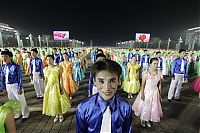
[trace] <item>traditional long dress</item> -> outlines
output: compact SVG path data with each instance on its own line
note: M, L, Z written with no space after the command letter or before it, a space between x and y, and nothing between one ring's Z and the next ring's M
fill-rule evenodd
M30 74L30 59L32 58L29 57L27 58L26 59L26 74Z
M125 79L127 75L127 64L126 57L122 57L121 64L120 65L122 69L122 73L121 78L122 80L126 80Z
M122 85L123 90L128 93L133 94L135 94L139 92L140 88L139 77L138 79L137 71L140 67L137 63L134 65L133 65L130 63L128 63L127 66L128 70L128 74L126 79L124 81Z
M195 59L191 57L190 56L188 67L188 74L191 75L195 73Z
M59 114L62 114L68 111L71 106L71 104L69 99L70 98L66 95L65 90L63 95L61 95L60 90L59 72L61 68L59 66L55 66L55 67L51 69L47 67L44 68L45 79L47 83L46 84L44 95L43 108L43 112L41 113L47 115L51 116L55 116Z
M42 55L41 57L43 66L43 68L47 66L46 57L46 55Z
M72 62L69 61L65 63L64 61L60 63L60 65L63 69L62 77L63 81L63 85L67 94L69 94L73 93L77 91L76 85L73 79L72 68Z
M155 75L155 76L151 74L147 71L144 71L143 74L143 76L147 78L144 91L145 98L144 102L141 98L141 90L139 93L137 96L137 97L132 106L132 108L136 116L140 117L141 120L148 121L159 122L160 120L160 116L161 118L163 114L161 106L160 97L159 91L157 86L159 81L162 79L162 75L159 71L157 75Z
M16 60L18 65L20 65L23 69L22 64L22 57L21 53L17 53L16 55L16 59L18 60Z
M200 93L200 61L198 61L196 65L197 72L197 76L198 76L194 82L193 84L193 88L196 92Z
M86 72L87 65L87 61L85 56L83 56L79 59L81 59L81 64L83 72Z
M4 123L5 125L5 120L6 120L8 113L9 115L10 110L11 110L15 113L13 114L19 113L21 108L20 106L20 102L16 100L11 100L7 101L4 105L0 106L0 133L5 133L5 127Z
M73 72L74 80L76 81L80 81L85 77L84 74L84 73L81 67L81 59L79 58L74 58L73 63Z

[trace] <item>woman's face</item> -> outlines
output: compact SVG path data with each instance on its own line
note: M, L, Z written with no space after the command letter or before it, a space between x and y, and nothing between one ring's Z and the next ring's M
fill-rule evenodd
M131 59L131 63L135 63L136 61L136 57L132 57Z
M63 59L66 61L68 61L68 57L67 54L63 54Z
M151 64L151 68L155 70L157 69L158 65L158 60L154 60Z
M77 52L76 54L75 52L74 57L77 58L78 56Z
M48 65L53 65L54 64L54 60L50 57L46 57L48 58L46 60Z

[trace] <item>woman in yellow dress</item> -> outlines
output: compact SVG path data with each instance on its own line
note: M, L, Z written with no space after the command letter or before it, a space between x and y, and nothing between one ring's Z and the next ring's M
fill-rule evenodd
M63 115L63 114L67 112L71 106L70 100L69 99L64 90L62 82L62 68L59 66L55 66L54 63L54 56L52 55L47 55L47 60L48 66L44 68L45 82L45 88L43 106L43 110L42 114L44 114L50 116L55 116L54 122L57 122L58 120L61 122L64 120Z
M20 103L19 101L15 100L10 100L8 101L4 104L2 106L0 102L0 133L16 133L16 127L14 118L14 114L15 114L19 113L21 108Z
M135 55L131 58L131 62L127 64L127 68L128 72L127 76L122 85L124 91L128 93L128 98L133 98L133 94L135 94L139 92L140 85L138 75L138 71L140 67L137 63L136 61L136 57Z
M64 61L61 62L60 65L62 67L63 71L62 76L63 82L63 86L66 92L70 97L70 99L72 99L71 94L76 92L77 90L77 88L74 80L73 79L72 69L73 65L71 61L68 60L68 56L67 53L63 53L63 56L62 54Z

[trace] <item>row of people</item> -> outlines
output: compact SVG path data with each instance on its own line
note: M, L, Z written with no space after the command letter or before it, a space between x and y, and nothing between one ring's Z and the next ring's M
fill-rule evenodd
M102 131L102 133L104 129L113 130L119 131L123 131L131 132L131 125L132 121L131 114L131 110L133 110L137 116L141 116L141 124L144 125L151 126L149 121L159 122L162 115L162 111L160 102L161 84L162 75L158 69L158 65L159 61L158 58L151 58L150 63L149 69L144 71L142 75L142 81L141 90L132 106L120 97L115 95L118 86L122 84L121 81L121 77L122 69L120 65L115 62L110 60L106 60L98 61L93 65L91 73L94 85L98 92L94 95L80 104L78 107L76 115L77 115L77 131L91 131L89 130ZM43 114L55 116L54 122L59 121L57 120L63 121L63 114L71 107L70 101L64 89L62 81L63 69L59 66L54 66L54 56L48 54L47 59L47 66L44 70L45 87L43 106ZM11 63L13 58L12 52L6 51L2 51L3 58L6 63L2 68ZM176 73L181 72L180 74L184 75L183 73L186 69L182 70L182 64L185 64L184 60L174 65L175 66L174 71ZM6 66L4 77L5 81L10 78L9 76L10 72ZM121 114L125 112L127 112L120 118L125 121L117 121L113 120L113 117L118 118L120 113ZM179 52L181 57L183 58L186 50L180 50ZM109 115L109 110L112 111L112 116L108 119L104 118L104 116ZM108 121L108 120L113 122L109 124L103 121ZM16 72L18 72L20 68L18 64ZM6 62L7 56L10 60L10 62ZM152 109L158 111L151 113ZM99 108L95 108L98 103ZM152 106L152 103L155 103L155 106ZM20 87L21 83L17 82ZM134 61L135 57L133 57L133 65ZM7 86L8 82L4 82ZM18 86L13 88L18 89ZM21 90L18 91L20 95ZM16 73L14 71L10 73ZM89 104L91 106L85 106ZM97 113L101 111L101 114ZM88 115L91 118L87 118ZM96 122L93 120L96 119ZM109 105L109 107L106 106Z
M132 106L132 110L133 110L136 116L140 117L141 121L141 125L144 127L146 126L151 127L151 125L149 121L158 122L160 121L160 118L163 114L161 106L161 80L163 79L163 75L158 67L159 62L159 58L151 58L150 61L150 65L147 70L143 71L142 77L141 90L140 87L137 72L140 67L137 63L137 59L136 56L132 56L131 60L130 61L127 65L127 70L128 76L123 80L122 87L125 91L129 93L134 93L132 94L139 92L135 101ZM171 102L172 98L177 101L181 101L180 98L180 94L182 86L183 80L183 79L188 77L187 70L188 72L188 63L187 59L183 58L185 57L186 50L182 49L180 50L179 51L179 56L173 61L172 68L171 72L172 78L170 86L168 93L168 101ZM101 90L105 93L108 91L105 89L111 90L112 86L112 84L111 83L107 83L106 79L106 75L103 79L101 75L102 85L102 86L99 86L95 81L91 82L90 79L89 86L89 90L93 90L96 94L92 93L96 96L92 96L95 100L97 95L100 95L102 98ZM101 53L103 52L98 53L96 56L97 63L96 61L93 66L95 66L100 60L100 62L107 57ZM199 84L200 86L199 78L197 78L197 79L194 83L194 88L198 88L198 89L194 89L198 92L199 92ZM121 71L122 75L118 77L121 81L123 73L123 68L125 72L125 70L121 64L122 71L121 69ZM112 69L112 71L107 68L107 69L104 70L114 73ZM92 76L89 78L95 80L95 76L90 75ZM79 109L82 110L83 108L83 111L88 109L86 107ZM78 117L79 118L81 122L85 118L80 118ZM200 71L200 67L198 66L197 65L198 71ZM126 56L122 56L122 61L123 59ZM195 63L199 64L200 60ZM102 66L102 72L104 69L102 64ZM105 86L104 87L103 85L106 80ZM91 102L90 100L86 100L87 102ZM84 101L83 106L85 106L86 102L85 103ZM106 85L110 84L110 86L109 87ZM101 71L100 67L98 71ZM88 114L90 116L94 114ZM99 119L101 119L101 116L99 116ZM92 86L91 87L91 83L94 85ZM87 110L91 113L92 111ZM89 127L85 126L90 129L90 125ZM129 81L129 84L126 83ZM76 127L79 128L83 128L81 127ZM127 97L131 97L130 95ZM77 115L79 115L80 111ZM87 124L89 124L89 120ZM98 58L103 57L100 59ZM97 88L100 87L102 88Z
M43 114L49 115L51 116L55 116L54 123L59 119L61 123L63 120L63 113L68 110L71 105L68 95L69 95L77 91L77 87L75 83L76 79L81 80L84 78L84 75L82 76L80 65L80 61L75 52L73 62L75 65L74 70L73 67L72 62L68 60L68 54L66 53L63 54L63 61L57 66L54 61L54 56L52 55L47 56L46 59L47 66L43 70L42 60L37 56L38 52L37 49L32 49L31 54L32 58L30 60L30 77L33 82L36 93L38 99L43 99L44 96L43 105ZM8 99L15 99L19 100L22 106L21 113L15 115L15 118L19 118L22 114L22 121L25 121L29 116L29 112L28 108L24 94L22 79L22 70L20 65L16 64L13 60L13 53L7 50L1 52L2 57L4 64L2 65L1 72L2 85L1 88L6 95L8 95ZM62 111L59 110L61 106ZM77 67L79 68L77 71ZM55 87L51 87L55 85Z

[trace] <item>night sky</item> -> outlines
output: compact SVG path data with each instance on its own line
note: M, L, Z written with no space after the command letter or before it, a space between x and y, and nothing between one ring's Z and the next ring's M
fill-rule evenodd
M151 33L151 37L161 37L161 39L176 38L186 29L195 27L200 25L200 3L196 0L189 0L186 2L182 0L167 0L163 1L141 0L136 1L132 0L132 2L124 0L117 1L107 0L71 0L73 1L61 0L48 1L40 0L0 0L0 22L9 24L10 26L15 28L24 34L32 33L33 35L44 34L52 34L52 31L57 30L70 30L70 38L74 38L89 43L89 40L93 40L94 45L106 45L115 44L116 41L131 40L135 39L135 33L138 32Z

